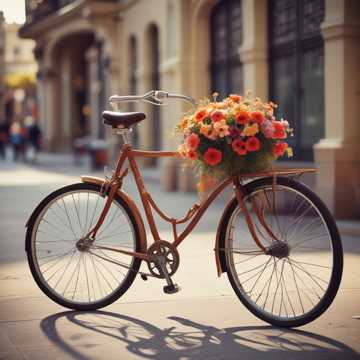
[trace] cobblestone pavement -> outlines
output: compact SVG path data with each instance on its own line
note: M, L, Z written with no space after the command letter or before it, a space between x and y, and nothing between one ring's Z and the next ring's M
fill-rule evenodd
M25 223L32 210L43 197L60 186L78 181L80 174L88 172L87 165L74 166L68 157L45 155L39 157L38 164L30 166L22 163L0 162L0 359L204 359L359 359L360 343L360 283L360 240L356 231L358 223L344 223L353 230L343 234L345 257L344 275L340 291L333 304L326 313L314 322L296 330L286 330L270 327L250 314L235 296L225 274L218 279L213 254L216 225L221 214L224 202L230 195L226 194L209 211L192 236L180 246L181 264L175 278L183 290L173 295L165 295L162 291L163 281L150 279L145 283L138 277L131 288L120 300L98 312L82 313L66 310L45 297L32 280L25 257L24 245ZM147 171L150 190L161 207L174 217L182 216L185 209L197 201L196 194L164 193L156 181L156 174ZM127 181L124 189L137 200L133 181ZM161 224L161 234L164 239L169 239L171 229Z

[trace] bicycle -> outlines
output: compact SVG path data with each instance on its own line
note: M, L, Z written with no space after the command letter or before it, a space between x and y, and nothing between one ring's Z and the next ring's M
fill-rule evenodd
M35 209L27 222L26 251L31 272L38 286L52 300L65 307L77 310L95 310L111 304L126 292L138 273L144 281L149 277L165 279L164 293L171 294L179 291L179 286L173 282L173 276L178 269L180 257L177 248L195 227L215 198L228 186L233 185L234 195L226 206L218 224L214 249L218 276L226 272L232 287L240 301L257 317L275 326L292 327L304 325L314 320L328 308L336 296L341 280L343 264L343 254L340 236L334 219L322 201L306 186L296 179L305 173L314 172L314 169L281 169L242 175L226 179L216 186L204 200L190 208L183 218L176 219L165 214L158 206L146 188L135 157L176 157L179 153L168 151L142 151L133 149L128 136L133 127L146 118L141 112L123 113L116 111L103 111L103 123L112 127L124 140L115 170L104 179L87 176L81 177L81 183L66 186L48 195ZM187 96L153 90L141 96L111 96L110 103L117 109L117 105L124 101L143 101L162 106L168 98L182 99L194 104L194 100ZM135 203L122 189L122 183L130 170L133 174L154 242L148 247L144 222ZM155 223L153 211L170 224L173 231L173 242L161 239ZM149 271L139 271L142 260L146 262ZM178 234L177 225L186 223L184 230Z

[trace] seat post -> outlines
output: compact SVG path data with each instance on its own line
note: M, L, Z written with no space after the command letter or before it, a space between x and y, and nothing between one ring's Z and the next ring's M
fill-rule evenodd
M121 135L123 140L123 144L126 145L124 144L129 144L130 142L129 137L128 135L131 130L129 129L117 129L116 133L119 135Z

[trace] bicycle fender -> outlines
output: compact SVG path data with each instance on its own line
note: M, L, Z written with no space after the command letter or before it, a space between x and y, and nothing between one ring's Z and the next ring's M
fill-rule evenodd
M119 196L126 202L133 214L136 222L139 228L141 252L147 252L147 245L146 232L145 228L140 212L137 207L135 203L123 190L119 189L116 194ZM90 176L81 176L81 182L86 183L94 184L102 186L105 181L101 178Z
M229 213L232 207L233 207L233 203L237 201L235 197L230 200L227 204L218 224L214 252L215 250L215 258L218 276L219 277L226 271L226 267L225 254L223 250L221 250L225 248L225 232L226 230L224 224L226 218L230 215Z

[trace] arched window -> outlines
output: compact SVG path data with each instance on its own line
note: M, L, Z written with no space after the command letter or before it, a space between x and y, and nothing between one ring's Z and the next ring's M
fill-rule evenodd
M320 25L324 18L324 0L306 0L302 1L292 0L269 0L269 31L270 99L280 104L276 115L289 119L294 129L295 137L289 140L295 148L295 159L304 160L312 160L313 156L312 146L324 135L324 52L323 41L320 31Z
M132 34L129 41L129 64L128 62L129 70L128 72L129 76L128 82L129 80L129 93L132 95L136 95L138 90L137 79L138 58L137 57L137 41L136 37ZM138 130L136 126L135 126L132 133L133 137L132 138L132 142L134 146L137 146L139 141L138 134ZM129 111L131 112L136 111L135 104L134 102L129 102Z
M243 40L242 23L242 9L240 0L221 0L213 9L210 16L211 50L211 83L212 91L216 91L223 97L231 93L238 93L242 92L242 68L239 57L239 48Z

